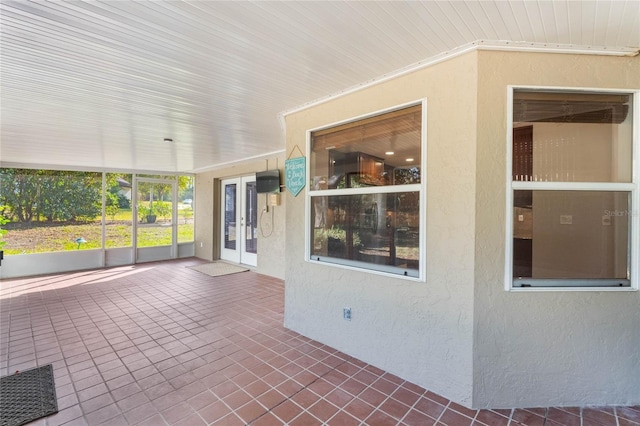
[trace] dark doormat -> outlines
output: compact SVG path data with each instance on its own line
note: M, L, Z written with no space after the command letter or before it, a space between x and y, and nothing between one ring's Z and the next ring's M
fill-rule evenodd
M17 426L25 424L45 416L59 412L58 411L52 364L41 367L22 371L18 373L0 378L0 426Z

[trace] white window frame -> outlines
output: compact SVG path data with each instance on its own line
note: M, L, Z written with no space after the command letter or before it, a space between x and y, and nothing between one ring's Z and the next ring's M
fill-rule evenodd
M640 242L640 193L639 187L640 177L640 90L589 88L513 85L508 85L507 90L507 133L506 190L505 266L504 287L505 291L521 292L538 291L634 291L639 290ZM632 177L631 183L601 182L556 182L512 181L513 139L513 105L514 91L521 89L559 92L629 94L633 96L632 107ZM619 191L631 193L631 213L629 235L628 272L629 286L613 286L621 280L603 279L527 279L528 286L515 285L513 274L513 190L604 191Z
M394 106L319 127L307 130L306 135L306 182L311 182L311 134L315 132L377 116L414 106L421 105L421 144L420 173L421 179L419 184L393 185L375 187L315 190L308 184L305 200L305 261L316 264L320 264L333 267L412 281L425 282L426 278L426 221L427 195L426 191L427 183L427 99L423 98L418 100ZM312 198L322 196L356 195L390 193L399 193L401 192L418 192L420 200L419 207L419 266L417 276L404 275L394 272L401 268L336 258L311 256L311 214Z

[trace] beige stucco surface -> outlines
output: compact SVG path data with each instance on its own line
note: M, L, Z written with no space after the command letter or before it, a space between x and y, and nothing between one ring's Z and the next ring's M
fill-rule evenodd
M597 56L483 51L478 56L478 121L476 199L473 373L473 405L477 407L509 407L566 405L637 405L640 401L640 292L504 292L506 162L506 111L507 85L531 85L565 87L640 89L640 57L626 58Z
M533 85L566 87L640 89L640 57L628 58L576 55L478 51L345 95L286 116L286 152L306 147L306 131L426 98L427 156L426 180L427 212L422 232L426 239L426 281L418 282L305 261L305 225L306 187L296 198L286 191L274 213L274 233L268 238L259 239L258 272L285 278L285 326L465 405L476 407L513 407L640 404L640 292L559 291L507 292L504 288L506 225L506 179L507 85ZM249 174L285 163L283 156L196 175L196 256L216 260L219 228L219 179ZM342 308L352 308L352 321L342 319ZM260 209L266 200L259 198Z
M426 230L421 231L427 236L426 282L418 282L305 262L305 194L301 193L296 199L287 194L286 230L287 238L286 257L285 326L445 396L469 405L472 393L472 348L475 196L476 54L473 53L331 101L286 117L288 152L295 146L306 147L306 131L312 129L421 99L427 98L427 160L426 185L428 194ZM343 306L352 308L352 321L342 319Z
M253 175L258 171L279 168L283 176L285 158L284 154L280 156L242 163L229 167L201 173L196 175L195 184L196 198L195 213L197 218L195 232L195 256L207 260L214 260L219 259L220 247L220 180L222 179ZM265 194L258 194L258 254L256 271L263 274L283 279L285 268L285 229L284 225L287 196L281 193L279 206L271 207L268 213L261 214L267 200Z

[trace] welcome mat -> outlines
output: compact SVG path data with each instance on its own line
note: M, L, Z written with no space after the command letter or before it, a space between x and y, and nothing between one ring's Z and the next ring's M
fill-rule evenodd
M208 275L213 276L219 276L233 274L250 270L242 266L234 265L224 262L213 262L211 263L203 264L190 267L189 268Z
M58 412L52 364L41 367L22 371L18 373L0 378L0 426L19 426Z

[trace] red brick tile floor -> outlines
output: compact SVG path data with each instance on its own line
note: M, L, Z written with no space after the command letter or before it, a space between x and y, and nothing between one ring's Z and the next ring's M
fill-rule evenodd
M0 286L0 375L53 363L59 413L31 423L35 425L258 425L452 425L577 425L640 425L640 407L539 408L507 410L470 410L418 386L283 327L283 281L249 271L215 278L187 268L203 261L190 259L3 281Z

